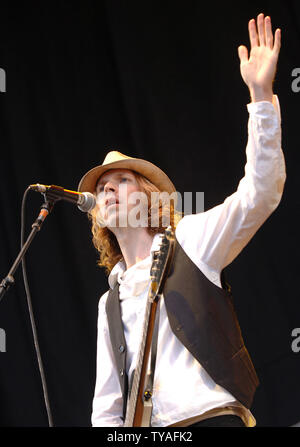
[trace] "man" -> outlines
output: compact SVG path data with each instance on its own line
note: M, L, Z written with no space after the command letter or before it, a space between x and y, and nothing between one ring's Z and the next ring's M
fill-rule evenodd
M222 271L241 251L280 202L285 180L285 167L281 146L280 113L277 97L273 96L272 87L280 48L281 32L277 29L273 38L270 18L261 14L249 22L249 34L251 46L250 58L246 47L240 46L238 50L242 77L249 89L252 102L248 106L250 117L245 174L236 191L221 204L206 212L184 216L178 223L172 212L171 225L175 229L176 247L172 272L166 281L160 306L156 364L153 389L152 426L252 426L256 423L250 409L258 379L243 341L233 308L230 294L222 281ZM146 161L125 156L117 152L109 152L102 165L92 169L82 178L78 190L97 194L97 205L93 212L93 228L94 242L100 253L100 265L105 267L109 273L109 290L99 301L97 375L93 407L92 422L94 426L123 426L127 396L135 366L150 278L150 270L153 252L157 250L164 227L161 223L163 208L159 208L160 218L157 229L150 228L147 201L141 200L140 225L136 226L130 216L134 209L132 194L143 192L149 198L151 192L164 191L170 194L176 190L173 183L158 167Z

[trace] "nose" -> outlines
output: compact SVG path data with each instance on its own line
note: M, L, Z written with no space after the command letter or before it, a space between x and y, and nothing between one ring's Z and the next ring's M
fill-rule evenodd
M111 191L116 192L116 188L117 189L115 184L110 181L107 181L105 185L104 186L104 192L106 193Z

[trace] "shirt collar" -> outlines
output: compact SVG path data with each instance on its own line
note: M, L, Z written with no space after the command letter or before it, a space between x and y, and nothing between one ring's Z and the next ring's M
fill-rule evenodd
M150 249L150 252L148 257L140 261L132 267L148 268L148 266L150 266L152 262L153 252L158 250L161 240L162 233L159 233L154 235L152 245ZM119 281L122 275L125 271L125 265L124 261L120 260L112 269L108 278L108 282L111 289L113 289L118 281Z

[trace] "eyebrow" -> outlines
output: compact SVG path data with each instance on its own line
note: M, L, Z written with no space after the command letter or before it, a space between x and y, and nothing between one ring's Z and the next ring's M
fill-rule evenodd
M113 173L115 174L117 178L119 178L125 175L134 175L129 172L121 172L117 173ZM106 175L104 174L99 180L96 185L96 188L106 182L108 180L106 180L102 178Z

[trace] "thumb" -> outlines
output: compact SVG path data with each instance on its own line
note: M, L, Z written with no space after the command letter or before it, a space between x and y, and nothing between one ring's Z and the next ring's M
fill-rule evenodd
M244 46L242 45L238 47L238 53L241 63L249 61L248 60L248 49Z

